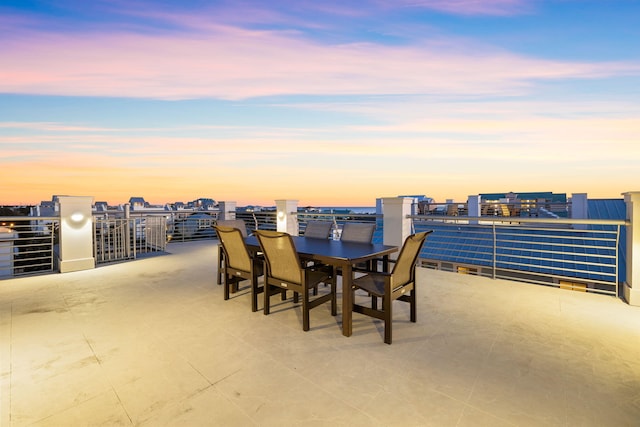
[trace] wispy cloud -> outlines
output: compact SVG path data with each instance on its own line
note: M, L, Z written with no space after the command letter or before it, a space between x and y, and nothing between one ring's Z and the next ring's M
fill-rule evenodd
M521 93L536 80L597 78L640 72L640 64L620 62L596 63L540 59L458 42L423 43L401 47L376 44L371 42L336 45L322 44L284 32L248 30L234 27L216 26L205 32L175 35L146 35L133 33L66 35L27 31L19 37L5 41L0 49L4 64L0 72L0 92L11 93L86 96L121 96L164 99L211 98L240 99L271 95L314 94L508 94Z
M458 15L486 15L503 16L514 15L529 12L533 7L531 0L405 0L393 1L394 0L385 2L391 7L401 5L419 8L425 8Z

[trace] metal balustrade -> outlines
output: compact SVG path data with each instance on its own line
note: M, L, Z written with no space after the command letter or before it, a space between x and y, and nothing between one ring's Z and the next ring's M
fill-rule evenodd
M57 258L55 252L59 237L59 217L37 217L12 216L10 217L0 217L0 279L36 274L50 273L54 271Z
M246 224L248 233L252 234L257 230L276 230L277 224L276 211L259 211L257 212L236 212L236 219L244 220Z
M196 211L194 212L180 212L168 214L166 212L163 216L167 226L167 241L177 241L181 242L204 239L211 239L216 237L214 227L219 215L218 211Z
M618 284L624 280L625 271L619 267L625 256L624 228L628 223L622 220L601 220L537 219L506 217L499 218L483 217L474 218L449 216L437 218L431 216L417 215L412 217L414 231L434 230L423 248L420 259L422 266L444 270L547 285L571 289L615 295L619 294Z
M537 218L510 216L488 216L477 217L437 215L410 215L414 231L434 230L421 252L420 263L424 267L607 294L619 295L618 284L625 280L625 228L630 222L622 220L574 220L562 218ZM167 241L184 241L216 237L213 227L218 217L218 212L133 213L130 218L94 217L94 254L97 264L134 259L142 254L165 251ZM60 217L0 217L0 279L24 275L56 272L56 247L59 237ZM331 220L334 224L333 238L339 239L340 231L346 222L377 222L374 242L383 243L383 216L373 214L317 213L297 212L301 236L309 220ZM236 218L245 220L249 232L253 233L256 229L276 230L277 222L276 211L236 212Z
M130 218L94 218L94 256L97 264L134 259L143 254L166 251L167 237L167 219L163 216L139 216Z

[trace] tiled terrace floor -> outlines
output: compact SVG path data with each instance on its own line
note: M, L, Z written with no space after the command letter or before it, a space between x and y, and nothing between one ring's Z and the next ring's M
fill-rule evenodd
M144 425L225 426L640 426L640 309L612 298L504 281L419 269L418 324L411 324L403 304L398 302L393 345L383 344L381 324L355 313L353 337L342 337L339 326L340 316L332 318L326 306L312 311L311 331L303 333L298 309L289 302L279 304L271 316L251 312L246 291L226 303L215 281L216 244L211 241L168 246L171 254L79 272L0 281L0 424L4 426Z

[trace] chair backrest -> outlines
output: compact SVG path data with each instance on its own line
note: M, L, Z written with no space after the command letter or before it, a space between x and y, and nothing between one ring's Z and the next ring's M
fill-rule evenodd
M329 238L333 224L331 221L317 221L308 221L305 228L304 233L304 237L312 238L327 239Z
M300 260L291 236L287 233L267 230L257 230L256 234L267 265L267 275L271 277L291 283L302 284L302 276L303 272Z
M371 243L373 238L373 234L376 226L375 223L362 223L346 222L343 227L340 240L343 241L352 242Z
M241 229L220 225L216 225L215 228L226 255L226 262L229 267L239 270L246 271L251 271L251 259L242 234Z
M238 219L230 219L228 220L218 220L216 221L216 225L220 225L222 226L235 228L239 229L242 234L243 237L247 237L248 235L246 224L244 220Z
M397 259L391 274L394 286L401 286L414 280L415 268L416 262L427 235L433 231L426 231L408 236L403 245L400 253Z

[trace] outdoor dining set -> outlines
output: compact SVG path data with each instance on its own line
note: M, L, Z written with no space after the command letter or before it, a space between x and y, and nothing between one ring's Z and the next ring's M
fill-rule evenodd
M337 276L342 277L342 332L344 336L352 336L352 312L360 313L384 321L384 343L392 343L392 311L393 301L397 300L410 303L410 322L416 322L416 299L415 270L418 257L425 240L430 231L412 234L406 238L401 248L372 242L376 224L349 222L344 224L339 240L330 239L334 222L317 220L307 222L302 236L293 236L285 232L266 230L257 230L249 236L244 220L218 220L215 229L220 240L218 262L218 284L224 285L224 300L230 299L230 294L237 291L240 282L248 281L250 290L252 311L258 311L259 295L263 295L263 310L265 315L270 313L271 297L278 294L283 302L288 298L288 291L293 291L293 304L301 302L303 330L310 330L309 310L326 303L330 303L331 315L337 316ZM356 302L356 293L366 297L367 304ZM399 251L398 256L393 260L389 256ZM320 293L320 285L325 285Z

